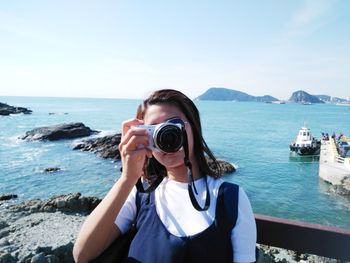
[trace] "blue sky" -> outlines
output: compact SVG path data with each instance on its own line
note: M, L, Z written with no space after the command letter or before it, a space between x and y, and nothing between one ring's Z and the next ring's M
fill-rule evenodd
M281 99L288 99L292 92L301 89L313 94L324 94L346 98L350 97L350 0L285 0L197 1L77 1L68 0L52 1L0 1L0 95L31 96L132 98L143 98L153 90L163 88L179 89L192 98L198 96L211 87L223 87L239 90L256 96L268 94Z

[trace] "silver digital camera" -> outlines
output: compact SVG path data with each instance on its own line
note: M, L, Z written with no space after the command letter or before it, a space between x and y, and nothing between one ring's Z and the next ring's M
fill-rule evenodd
M183 145L183 140L184 142L183 135L184 123L181 119L177 118L173 118L162 123L154 125L139 125L135 127L146 129L148 134L149 140L149 145L146 147L153 151L159 151L167 153L178 152Z

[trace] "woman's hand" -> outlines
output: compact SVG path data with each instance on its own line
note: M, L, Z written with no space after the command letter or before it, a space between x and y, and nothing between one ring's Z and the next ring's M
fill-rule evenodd
M74 258L76 262L87 262L96 257L114 241L120 235L120 231L116 226L114 222L124 203L138 179L142 175L142 171L146 156L151 156L152 152L146 147L148 144L148 136L146 130L133 126L144 124L141 120L134 119L123 122L122 127L122 134L121 141L119 145L119 150L121 154L123 168L123 172L121 177L115 184L98 206L92 212L84 223L81 229L74 247L73 252Z
M134 126L143 125L143 121L136 119L130 119L122 123L122 132L121 141L119 145L119 149L122 161L122 165L123 169L122 176L125 176L129 180L133 180L136 184L136 182L141 176L143 172L143 168L145 161L146 157L152 157L152 152L146 147L148 144L148 135L146 129L138 128Z

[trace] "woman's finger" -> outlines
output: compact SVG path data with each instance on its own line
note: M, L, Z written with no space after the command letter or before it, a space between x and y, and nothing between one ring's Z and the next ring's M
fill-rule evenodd
M148 137L146 133L147 132L140 130L142 131L134 131L128 132L123 140L124 141L120 143L120 151L126 153L126 154L132 151L142 148L146 148L146 147L148 144Z
M122 133L122 137L124 136L131 127L143 124L143 121L135 118L127 120L122 123L122 127L121 131Z
M140 137L144 139L148 140L148 135L145 129L140 128L136 128L134 127L130 129L129 129L123 137L122 137L120 142L119 145L121 148L124 145L128 144L132 137Z

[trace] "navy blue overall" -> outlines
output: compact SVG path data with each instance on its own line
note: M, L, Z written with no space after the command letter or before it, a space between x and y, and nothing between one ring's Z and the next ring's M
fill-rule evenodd
M220 186L217 200L215 220L207 229L195 235L183 237L178 237L170 233L161 221L156 211L154 199L154 191L150 195L141 193L141 203L136 221L137 232L131 244L128 258L128 262L141 262L148 263L167 262L172 263L191 262L199 262L203 263L208 262L232 262L233 256L231 240L231 232L236 222L238 210L238 185L225 182Z

